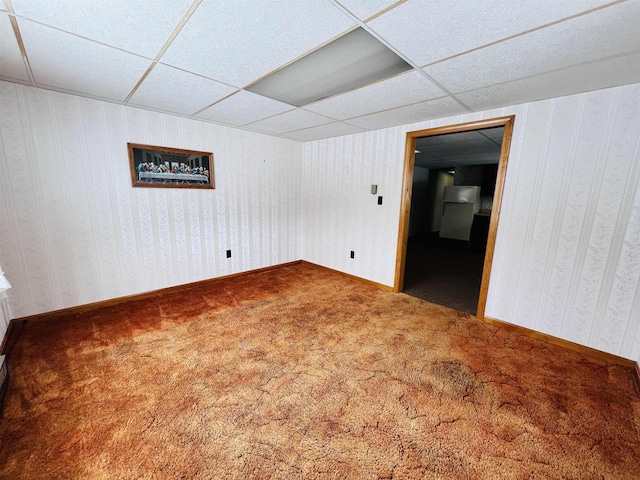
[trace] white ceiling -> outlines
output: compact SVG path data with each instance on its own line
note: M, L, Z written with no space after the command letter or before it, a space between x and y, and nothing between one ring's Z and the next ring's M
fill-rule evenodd
M139 0L80 1L60 0L0 0L0 79L223 124L300 141L308 141L630 83L640 82L640 0L485 0L481 2L462 0ZM411 65L412 71L299 108L245 90L250 84L357 27L363 27Z
M438 169L462 166L493 164L499 163L502 140L504 132L504 127L495 127L485 129L416 138L415 166L430 169Z

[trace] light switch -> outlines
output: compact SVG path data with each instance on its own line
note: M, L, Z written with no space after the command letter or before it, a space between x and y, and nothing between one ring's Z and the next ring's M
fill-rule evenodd
M371 194L375 195L377 192L377 185L371 185Z

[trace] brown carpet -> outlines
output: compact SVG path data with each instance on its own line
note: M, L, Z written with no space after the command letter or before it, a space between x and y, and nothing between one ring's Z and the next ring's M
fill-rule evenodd
M640 404L631 371L495 327L461 313L401 294L386 293L305 263L220 282L207 287L104 309L56 321L27 323L10 355L11 383L0 428L0 478L129 479L147 478L310 479L527 479L531 478L610 479L637 479L640 474Z

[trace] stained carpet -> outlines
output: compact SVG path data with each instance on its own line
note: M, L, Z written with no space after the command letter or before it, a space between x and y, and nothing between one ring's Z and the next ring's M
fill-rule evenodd
M52 321L27 323L10 355L11 383L0 428L0 478L131 479L146 478L305 479L527 479L531 478L636 479L640 473L640 403L631 371L480 322L469 315L404 295L383 292L310 264L298 264L225 281L198 288Z

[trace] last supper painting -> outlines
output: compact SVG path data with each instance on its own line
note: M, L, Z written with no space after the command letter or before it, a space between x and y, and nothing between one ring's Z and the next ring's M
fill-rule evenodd
M128 149L133 187L187 188L214 188L213 165L213 153L139 144L128 143Z

